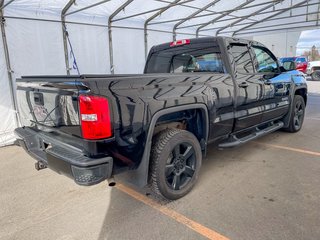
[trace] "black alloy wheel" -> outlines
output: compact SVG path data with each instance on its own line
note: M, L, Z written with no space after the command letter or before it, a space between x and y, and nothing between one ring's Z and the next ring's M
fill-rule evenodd
M304 119L305 113L305 101L303 97L299 95L295 95L292 103L291 110L291 115L288 128L285 128L286 131L294 133L294 132L298 132L302 127Z
M195 172L196 162L196 156L194 147L190 144L185 142L176 145L169 156L166 165L165 172L166 178L166 182L171 189L175 190L179 190L183 188L190 182Z
M162 196L167 199L174 200L185 196L194 186L199 174L199 170L201 166L202 158L202 151L198 140L191 132L184 130L171 128L163 131L158 134L154 138L151 152L150 181L152 189L155 193Z
M302 124L304 116L304 110L305 110L304 108L303 101L299 100L301 101L297 101L295 102L294 111L294 128L298 130L299 129L302 127Z

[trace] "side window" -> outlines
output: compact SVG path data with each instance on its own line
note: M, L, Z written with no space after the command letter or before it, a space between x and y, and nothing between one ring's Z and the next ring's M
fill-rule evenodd
M267 51L263 48L257 47L253 47L254 52L256 57L256 62L255 67L257 72L276 72L278 71L278 67L276 59Z
M253 66L251 58L248 47L245 45L240 45L232 44L231 47L231 53L234 59L237 72L244 73L254 73Z

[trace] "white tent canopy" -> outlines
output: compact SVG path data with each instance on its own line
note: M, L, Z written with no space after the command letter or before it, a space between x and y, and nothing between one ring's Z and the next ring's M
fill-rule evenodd
M14 99L15 79L23 75L78 74L78 69L81 74L88 73L139 73L143 71L146 53L151 46L174 39L221 35L236 36L249 36L268 33L275 33L289 29L302 29L317 28L319 24L320 0L236 0L232 1L220 0L93 0L0 0L0 10L2 37L0 45L0 79L1 83L0 96L0 118L2 123L0 127L0 146L11 143L14 139L13 130L17 125Z

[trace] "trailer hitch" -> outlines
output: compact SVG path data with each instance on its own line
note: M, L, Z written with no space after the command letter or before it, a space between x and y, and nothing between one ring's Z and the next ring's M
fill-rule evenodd
M35 164L35 168L38 172L39 171L43 169L47 168L47 167L43 162L39 161L38 160Z

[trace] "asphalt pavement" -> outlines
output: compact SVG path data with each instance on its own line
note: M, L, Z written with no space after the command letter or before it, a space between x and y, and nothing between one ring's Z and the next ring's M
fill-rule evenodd
M36 171L34 167L34 160L19 147L9 146L0 149L0 240L14 239L33 240L42 239L68 240L137 239L226 239L261 240L277 239L286 240L313 240L320 239L320 93L320 82L308 81L309 93L306 116L303 129L295 134L279 131L239 147L222 151L213 146L209 146L207 158L204 158L199 180L192 192L183 198L172 202L163 201L151 195L146 197L146 189L137 189L125 183L121 183L113 188L108 187L106 182L90 187L77 186L73 181L50 170Z

